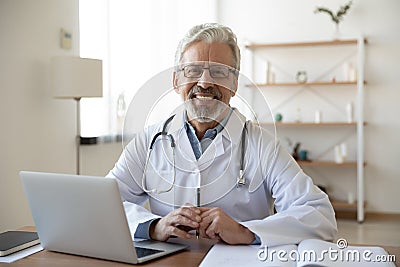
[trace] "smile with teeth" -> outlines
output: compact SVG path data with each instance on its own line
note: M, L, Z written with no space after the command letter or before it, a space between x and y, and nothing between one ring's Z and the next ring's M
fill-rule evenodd
M192 98L198 99L201 100L210 100L217 99L217 97L213 95L207 94L194 94Z

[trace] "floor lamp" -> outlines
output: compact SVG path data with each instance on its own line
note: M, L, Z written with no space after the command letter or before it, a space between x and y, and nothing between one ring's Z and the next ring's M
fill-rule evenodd
M77 125L76 130L76 174L80 174L80 147L81 131L80 108L80 101L82 97L102 97L102 60L84 58L69 56L60 56L58 57L53 57L51 61L51 72L53 96L56 98L65 99L72 99L76 101L76 121Z

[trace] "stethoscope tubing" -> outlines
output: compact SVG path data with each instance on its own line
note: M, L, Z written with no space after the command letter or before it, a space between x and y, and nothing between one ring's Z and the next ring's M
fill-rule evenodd
M175 153L175 141L172 135L168 133L167 128L170 123L176 114L170 116L164 124L161 132L156 133L153 137L149 147L142 177L142 189L147 193L154 193L158 194L165 193L171 191L175 184L176 180L176 176ZM166 136L170 140L172 152L173 164L173 179L171 184L169 188L164 190L152 189L148 189L146 185L146 174L151 155L156 141L159 136ZM243 176L244 172L244 161L246 146L245 142L247 133L247 123L246 121L242 130L241 139L241 150L240 167L239 176L237 180L237 187L242 186L246 184L246 180Z

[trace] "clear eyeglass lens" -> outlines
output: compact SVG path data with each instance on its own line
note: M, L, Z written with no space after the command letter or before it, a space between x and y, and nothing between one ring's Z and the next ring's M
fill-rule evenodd
M209 69L210 73L210 76L214 78L224 78L228 77L229 73L229 68L226 66L212 65L207 68L200 65L188 65L183 68L185 77L190 78L200 78L204 71L204 69Z

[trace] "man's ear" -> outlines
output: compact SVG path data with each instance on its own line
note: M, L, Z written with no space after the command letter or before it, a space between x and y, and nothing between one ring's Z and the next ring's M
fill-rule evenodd
M178 76L176 71L174 71L173 74L173 85L175 92L179 94L180 92L178 86Z

